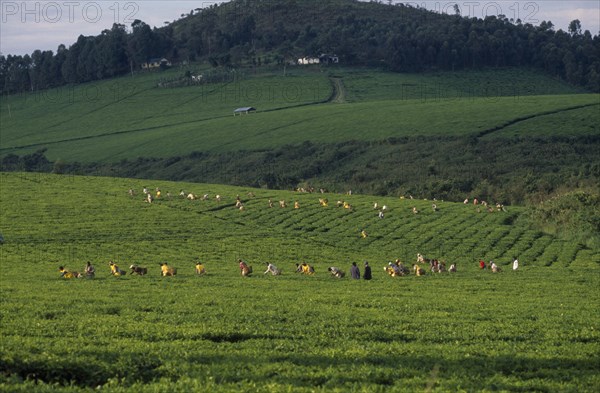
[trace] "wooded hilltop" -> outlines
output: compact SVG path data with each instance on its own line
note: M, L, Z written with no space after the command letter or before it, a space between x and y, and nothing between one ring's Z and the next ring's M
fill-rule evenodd
M70 46L60 45L56 52L36 50L31 55L19 56L12 55L0 56L0 88L2 94L31 91L115 77L141 68L151 58L166 58L173 62L207 61L216 66L224 66L284 64L303 56L317 56L323 53L334 53L346 65L371 65L401 72L417 72L429 70L458 70L488 67L522 66L533 67L594 92L600 92L600 37L587 30L583 31L579 20L571 21L568 31L556 30L551 21L544 21L538 26L507 18L503 15L489 16L484 19L460 16L460 7L455 6L453 15L437 13L408 5L350 0L235 0L230 2L192 10L174 22L165 22L165 27L153 28L138 19L129 26L117 24L95 36L81 36Z

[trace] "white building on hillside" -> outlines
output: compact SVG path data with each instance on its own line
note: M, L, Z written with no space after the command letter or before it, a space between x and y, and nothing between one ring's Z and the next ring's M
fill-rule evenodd
M318 64L320 63L320 59L316 57L304 57L298 59L297 64L302 65Z

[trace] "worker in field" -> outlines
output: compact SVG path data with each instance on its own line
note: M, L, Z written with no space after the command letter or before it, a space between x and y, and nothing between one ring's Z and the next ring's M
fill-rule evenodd
M485 261L481 260L479 262L479 268L483 270L484 268L485 270L486 266Z
M167 262L162 262L164 263L159 263L159 265L161 269L161 276L165 277L168 276L175 276L177 273L177 269L173 267L170 267Z
M303 264L296 264L296 272L301 273L307 275L313 275L315 272L314 267L310 265L305 262L301 263Z
M267 262L266 261L267 268L264 274L270 273L275 276L280 275L281 275L281 270L274 265L274 264Z
M59 267L59 271L61 274L60 278L71 279L76 278L80 278L81 276L82 275L78 272L74 271L73 272L69 271L62 266Z
M331 266L333 267L328 267L328 270L333 277L340 278L342 278L346 275L345 274L341 269Z
M135 264L131 264L133 265L130 265L130 274L136 274L142 276L146 275L148 271L149 270L145 267L142 267Z
M244 277L248 277L251 275L252 271L252 267L247 264L246 262L241 259L238 260L241 275Z
M366 280L371 280L372 278L372 273L371 268L368 263L369 262L365 261L364 266L364 270L363 279Z
M519 266L519 262L517 258L513 257L513 268L512 266L513 271L516 271L517 270Z
M351 269L350 267L351 277L354 279L359 280L360 278L360 271L356 263L357 262L352 262Z
M442 273L447 272L446 263L446 262L442 260L442 261L439 262L437 268L437 272Z
M410 269L404 266L401 260L400 259L396 259L394 263L398 268L399 273L403 276L406 275L410 274Z
M88 261L84 269L85 276L88 278L94 278L95 276L95 269L93 265Z
M420 267L416 264L414 264L413 267L414 271L416 276L424 276L426 273L425 269L424 269Z
M195 266L195 271L197 275L202 275L206 274L206 270L204 264L200 261L198 261Z
M398 265L394 263L390 262L388 262L388 266L383 269L392 277L400 276L404 275L402 271Z
M368 235L366 231L367 230L362 229L361 232L361 238L363 238L363 239L368 237Z
M303 265L303 270L305 274L312 275L315 273L315 270L313 266L305 263Z
M306 275L313 275L315 272L315 270L313 266L304 262L301 265L302 269L302 273Z
M431 267L431 272L434 273L441 273L446 272L446 268L445 263L444 263L441 261L435 260L436 263L432 266Z
M122 271L118 266L118 265L111 261L110 260L109 264L111 271L111 275L118 277L124 275L126 275L126 272Z
M501 271L501 268L494 263L496 262L490 261L490 269L491 269L493 273L497 273Z

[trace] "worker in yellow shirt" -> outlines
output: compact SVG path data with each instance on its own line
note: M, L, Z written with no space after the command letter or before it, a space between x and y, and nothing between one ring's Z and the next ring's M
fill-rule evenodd
M197 275L202 275L206 274L206 271L204 266L202 262L198 261L195 266L195 270Z
M117 265L111 261L110 260L109 264L111 271L111 275L116 276L118 277L127 274L119 268L118 265Z
M59 267L59 272L61 273L61 277L66 279L79 278L81 277L81 274L78 272L71 272L66 269L62 266Z
M305 262L301 263L303 264L296 264L297 269L296 270L297 273L301 273L307 275L313 275L315 272L314 268L310 265Z

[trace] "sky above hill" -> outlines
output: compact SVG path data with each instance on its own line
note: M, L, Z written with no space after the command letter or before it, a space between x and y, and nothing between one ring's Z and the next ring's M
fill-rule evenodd
M17 55L31 54L35 49L55 51L60 44L64 44L68 47L76 41L79 35L98 35L103 29L110 29L114 22L130 26L135 19L139 19L152 26L161 27L167 22L171 22L197 8L204 8L223 1L182 0L174 1L145 0L141 1L118 1L114 0L76 1L68 0L46 1L24 1L0 0L0 52L4 55L12 54ZM523 1L512 0L478 1L466 0L442 1L402 1L392 0L391 3L403 3L422 7L433 11L454 14L453 4L459 4L462 16L481 17L504 14L507 18L520 19L525 23L537 25L544 20L553 22L557 29L567 30L570 21L577 19L581 21L583 30L589 30L594 36L600 33L600 0L559 1L561 0ZM381 0L383 4L389 0Z

